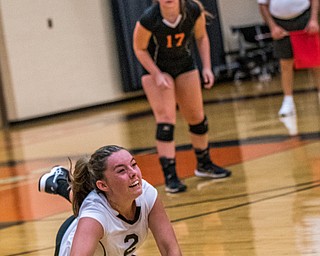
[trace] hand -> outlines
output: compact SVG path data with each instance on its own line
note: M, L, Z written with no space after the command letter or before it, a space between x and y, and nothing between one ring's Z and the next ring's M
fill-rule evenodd
M209 89L213 86L214 82L214 75L211 69L206 69L206 68L202 70L202 75L204 84L204 88Z
M308 33L312 34L319 33L319 23L316 21L312 20L311 19L305 28L305 31Z
M174 79L167 73L163 73L161 72L156 75L154 79L156 83L156 87L157 86L160 88L166 89L170 89L174 87Z
M281 27L277 25L276 25L271 28L271 35L274 40L278 40L283 38L289 35L289 32L284 29Z

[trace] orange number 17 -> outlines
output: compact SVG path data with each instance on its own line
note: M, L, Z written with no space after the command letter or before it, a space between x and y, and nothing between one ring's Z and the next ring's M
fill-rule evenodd
M185 34L183 33L178 33L180 34L175 34L174 37L177 41L175 46L178 47L180 47L182 44L183 40L185 36ZM172 38L172 35L168 35L167 38L167 48L171 48L173 47L172 42L173 44L172 40L173 42Z

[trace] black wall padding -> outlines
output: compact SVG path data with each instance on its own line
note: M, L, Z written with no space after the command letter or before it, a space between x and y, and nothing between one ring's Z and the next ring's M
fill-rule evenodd
M145 9L152 4L152 0L112 0L112 5L115 28L120 64L121 73L123 82L123 89L125 92L134 91L141 89L140 77L142 73L142 69L139 63L134 54L132 44L133 32L136 22L139 18Z
M140 79L142 72L142 68L134 54L132 44L133 32L136 22L146 8L152 4L152 0L112 0L113 17L114 21L120 65L123 86L123 90L126 92L139 90L142 88ZM209 36L211 43L211 51L212 65L214 66L219 65L224 63L224 59L223 44L219 18L217 5L216 4L216 0L201 0L207 10L215 16L215 17L207 27ZM197 62L199 63L199 59L197 56Z
M218 4L216 0L201 0L206 10L211 13L214 17L214 19L209 19L208 22L207 30L211 45L211 56L212 66L218 66L224 64L225 64L225 54L224 49L223 38L221 29L221 25L219 15Z

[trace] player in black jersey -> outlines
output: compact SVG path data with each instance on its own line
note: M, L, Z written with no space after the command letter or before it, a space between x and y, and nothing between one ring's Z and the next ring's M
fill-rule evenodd
M211 14L206 12L201 3L195 0L158 0L145 11L135 26L133 43L135 54L146 71L142 78L142 85L152 109L157 123L156 140L158 154L165 178L167 192L174 193L185 191L187 186L179 180L176 172L174 130L176 119L176 104L179 110L189 125L191 140L197 159L197 167L195 171L195 176L214 178L224 178L231 175L230 171L216 165L210 160L208 137L208 123L204 112L201 85L200 74L192 56L191 41L195 38L202 64L202 76L205 83L204 87L209 89L213 86L214 78L211 66L209 41L206 29L206 16Z

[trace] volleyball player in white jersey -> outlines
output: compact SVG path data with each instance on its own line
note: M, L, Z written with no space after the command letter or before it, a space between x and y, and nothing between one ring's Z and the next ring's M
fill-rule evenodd
M268 25L270 29L274 44L274 49L275 57L280 58L281 76L281 83L284 96L283 102L278 114L282 117L296 114L295 104L293 98L293 76L294 72L293 59L293 53L288 31L303 30L309 33L319 33L318 13L319 11L319 0L257 0L259 4L261 14ZM318 67L312 69L313 79L318 89L320 100L320 68Z
M181 256L181 252L173 229L158 195L157 190L142 178L141 172L134 158L126 149L113 145L100 148L89 158L82 158L77 161L71 179L71 190L68 187L69 171L60 166L54 167L51 172L42 176L39 181L39 191L60 195L72 202L74 215L67 219L59 230L56 241L56 248L55 255L65 256L70 255L105 255L109 256L120 255L135 255L136 251L146 239L149 227L152 232L158 246L161 255ZM70 190L73 194L69 197Z

